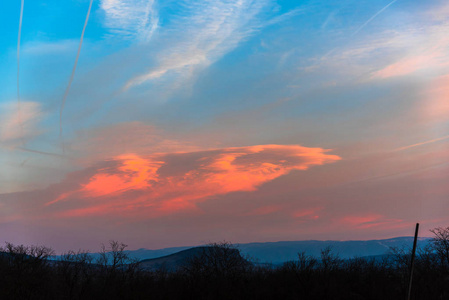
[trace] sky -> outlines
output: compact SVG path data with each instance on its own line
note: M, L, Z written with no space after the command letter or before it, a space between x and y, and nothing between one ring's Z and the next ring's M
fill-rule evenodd
M415 222L421 224L420 236L431 236L429 229L449 225L449 75L449 5L448 1L388 0L309 0L305 1L269 0L32 0L24 0L21 19L21 1L3 1L0 5L1 38L0 43L0 243L44 244L60 252L72 249L99 250L99 244L118 239L131 249L197 245L225 240L235 243L295 240L367 240L413 235Z

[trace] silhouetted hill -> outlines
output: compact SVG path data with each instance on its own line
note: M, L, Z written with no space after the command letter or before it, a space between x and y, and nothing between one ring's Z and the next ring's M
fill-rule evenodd
M140 260L144 260L149 259L158 258L170 255L174 253L180 252L180 251L193 248L192 246L185 246L183 247L173 247L160 249L156 249L154 250L142 248L135 250L125 250L124 253L131 256L133 258ZM92 256L92 257L94 261L101 257L99 253L91 253L88 255ZM62 256L58 255L51 258L53 260L59 260Z
M357 241L334 241L330 240L326 241L311 240L303 241L286 241L272 242L235 244L236 247L241 250L242 255L249 258L261 265L278 265L288 261L296 260L298 252L304 252L307 254L318 258L322 249L327 247L331 247L334 253L343 259L358 257L362 257L381 256L389 253L391 248L411 248L413 243L413 237L395 237L397 238L375 240ZM152 250L143 248L136 250L126 250L125 253L132 257L144 262L150 268L158 268L162 266L175 267L184 259L196 253L205 247L199 247L175 247ZM429 243L430 238L419 238L418 247L423 247ZM99 253L91 253L94 259L99 257ZM58 255L52 259L59 259Z
M283 263L283 262L297 259L298 252L304 252L308 255L319 257L321 250L327 247L331 247L334 252L340 256L340 258L345 259L356 257L374 256L383 255L389 253L392 247L412 247L413 241L413 237L399 237L390 239L359 241L318 241L314 240L304 241L286 241L262 243L239 244L238 247L243 253L261 262L269 262L275 264ZM422 247L428 244L430 238L420 238L418 245Z
M195 247L180 251L176 253L161 257L157 258L141 260L140 267L145 270L163 270L172 271L176 270L187 262L194 257L201 255L207 247Z
M413 237L397 237L397 238L361 241L319 241L315 240L301 241L286 241L258 243L236 244L244 256L248 256L252 259L260 263L265 263L280 264L284 262L297 259L298 252L304 252L308 255L319 257L321 250L327 247L332 247L333 251L343 259L356 257L377 256L388 254L392 247L402 248L403 247L411 247L413 242ZM161 265L164 261L168 262L194 253L195 249L201 249L201 247L190 248L188 247L177 247L175 248L169 248L154 250L141 249L127 252L133 257L143 260L154 259L156 254L163 253L169 253L158 257L162 260L155 260L150 263L154 266ZM422 247L428 244L430 238L419 238L418 247Z
M135 258L141 260L148 259L157 258L170 255L184 250L192 248L192 246L185 246L183 247L173 247L160 249L152 250L143 248L136 250L125 250L125 253L130 254Z

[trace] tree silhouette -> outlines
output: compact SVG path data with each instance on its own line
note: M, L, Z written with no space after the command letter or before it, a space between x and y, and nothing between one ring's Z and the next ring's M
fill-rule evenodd
M446 271L448 271L449 265L449 227L444 228L442 227L438 227L431 230L430 230L434 235L433 239L431 240L432 248L435 252L436 253L442 268L446 269Z

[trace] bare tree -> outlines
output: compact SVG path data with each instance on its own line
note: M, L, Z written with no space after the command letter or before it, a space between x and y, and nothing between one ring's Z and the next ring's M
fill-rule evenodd
M298 253L298 260L286 262L282 267L283 271L287 272L289 274L293 275L298 283L298 289L299 293L307 297L309 296L314 273L318 265L318 261L315 257L308 255L304 251Z
M332 246L328 246L323 249L322 249L320 254L321 264L321 268L326 272L327 272L338 269L341 265L343 261L342 260L333 250Z
M437 256L442 267L447 269L449 266L449 227L444 228L443 227L439 227L429 230L435 235L431 241L431 246L432 248L435 252Z
M109 248L102 244L100 253L100 257L97 259L97 263L103 266L108 267L108 269L115 270L119 268L123 267L123 265L127 264L129 259L130 259L129 255L124 251L128 245L114 240L109 241Z
M0 252L4 252L3 259L8 269L8 274L2 278L4 284L9 291L1 294L7 299L32 299L34 291L38 296L34 299L45 299L47 296L44 291L48 291L49 279L51 271L48 258L54 255L54 251L50 248L43 246L32 245L34 246L15 245L11 243L6 243L5 247L0 247Z
M81 299L86 293L88 288L92 281L93 275L93 271L92 264L93 258L88 251L78 250L77 252L70 250L62 255L57 265L58 277L62 284L62 285L68 299Z
M125 297L122 295L117 295L118 291L124 291L136 274L139 269L139 263L137 259L132 259L125 250L128 245L111 239L107 248L103 243L100 253L100 257L96 260L103 282L103 294L106 295Z

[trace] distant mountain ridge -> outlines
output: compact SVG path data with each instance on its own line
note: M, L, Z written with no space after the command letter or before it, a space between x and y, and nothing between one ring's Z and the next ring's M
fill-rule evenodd
M303 241L288 241L234 244L236 247L241 250L242 254L259 263L265 263L280 264L284 262L297 259L298 252L304 252L308 255L319 257L321 250L327 247L331 247L334 252L344 259L356 257L375 256L388 254L391 248L411 248L413 243L413 237L395 237L397 238L375 240L357 241L334 241L330 240L326 241L311 240ZM145 249L131 250L126 251L130 256L140 260L160 259L162 260L150 262L155 266L164 262L179 259L189 252L183 252L189 249L198 249L201 247L174 247L154 250ZM429 243L432 238L419 238L418 247L423 247ZM180 256L176 257L171 255L179 252Z
M192 257L200 256L207 247L192 247L194 248L189 248L169 255L157 258L145 259L140 261L140 267L145 270L159 270L174 271L186 264Z

